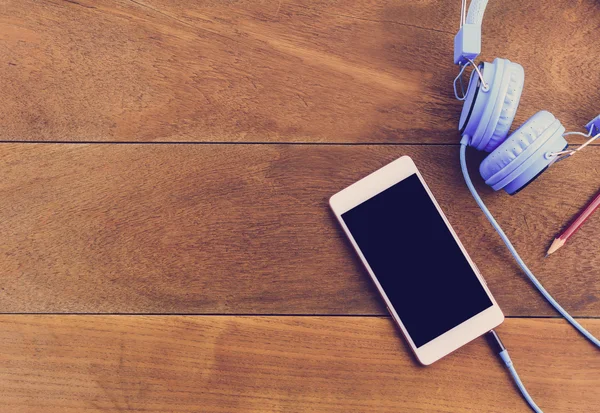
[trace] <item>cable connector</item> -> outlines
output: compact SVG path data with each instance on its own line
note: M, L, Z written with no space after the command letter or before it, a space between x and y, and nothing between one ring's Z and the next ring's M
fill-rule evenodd
M506 350L506 349L496 332L492 330L485 334L486 340L487 338L488 343L496 353L500 354L502 352Z
M459 30L454 39L454 64L466 65L469 61L469 60L474 61L481 52L481 25L465 23Z
M543 413L541 409L537 406L529 394L517 373L512 361L507 350L497 334L494 330L490 330L485 336L488 342L493 349L500 357L505 365L508 369L515 383L521 394L532 410L537 413Z

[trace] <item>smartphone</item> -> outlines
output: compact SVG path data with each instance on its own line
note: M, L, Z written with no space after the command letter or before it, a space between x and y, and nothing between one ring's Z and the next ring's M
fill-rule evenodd
M411 158L403 156L334 195L330 198L330 206L371 277L383 299L391 316L402 332L420 363L429 365L502 323L504 315L489 290L482 276L456 235Z

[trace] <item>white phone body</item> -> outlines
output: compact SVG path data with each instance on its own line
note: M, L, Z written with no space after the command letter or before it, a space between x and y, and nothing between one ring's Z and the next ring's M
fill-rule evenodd
M403 156L332 196L330 200L330 206L371 277L383 299L391 316L402 332L420 363L427 366L494 328L503 322L504 316L500 308L493 297L478 269L469 256L420 174L411 158ZM378 280L342 217L343 214L410 176L417 175L439 213L492 303L493 305L460 324L423 345L417 347Z

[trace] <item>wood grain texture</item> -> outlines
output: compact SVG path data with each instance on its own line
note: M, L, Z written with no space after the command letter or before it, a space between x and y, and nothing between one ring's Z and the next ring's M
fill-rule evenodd
M327 199L334 193L403 154L412 156L507 315L555 315L522 275L468 193L458 169L458 146L235 145L59 144L1 144L0 157L3 178L0 182L0 274L0 312L57 312L271 314L383 314L385 310L329 209ZM514 197L491 191L477 178L483 197L526 261L551 293L572 313L581 316L600 316L600 256L596 253L600 240L600 216L592 217L562 251L545 260L544 253L557 231L598 191L599 148L595 147L548 170L538 181ZM477 166L477 153L468 153L473 166Z
M521 274L467 192L459 174L457 145L316 145L312 143L458 143L456 124L461 105L452 97L452 43L458 15L457 1L326 0L322 1L7 0L0 3L0 101L3 121L0 136L0 313L263 314L384 314L383 306L327 207L329 196L401 155L412 155L507 316L556 316ZM429 368L418 367L387 317L337 317L0 315L0 409L1 413L148 412L521 412L527 409L505 371L481 338ZM598 113L597 29L599 1L491 1L483 29L485 60L504 56L525 66L526 84L515 126L540 109L551 110L569 129L578 128ZM555 297L575 316L600 317L599 255L600 219L591 218L566 247L549 259L542 258L551 239L599 188L600 146L546 171L541 179L515 198L493 192L476 179L486 201L528 263ZM509 319L499 329L524 381L542 408L552 412L590 412L600 405L599 353L561 319ZM114 144L15 144L10 141L94 142ZM583 319L581 324L600 336L600 319ZM481 154L470 153L474 175ZM114 142L164 142L168 144L122 144Z
M117 141L352 142L457 143L456 125L461 105L453 98L451 82L457 72L452 63L452 47L459 16L459 2L422 0L409 2L358 0L332 1L190 1L186 0L94 1L57 1L7 0L0 7L0 85L4 118L1 140L54 141ZM491 1L483 29L483 58L505 57L522 64L526 72L526 85L515 126L542 108L552 111L570 129L580 128L598 112L600 73L596 67L599 2L593 0L529 1Z
M417 365L395 330L391 320L383 318L340 317L221 317L1 316L0 321L0 395L3 413L29 412L33 413L110 412L340 412L524 412L528 409L514 388L506 371L483 339L478 339L429 367ZM510 319L498 329L523 380L543 410L556 413L592 412L600 403L600 359L597 352L562 320L537 320ZM600 320L582 320L591 331L600 334Z

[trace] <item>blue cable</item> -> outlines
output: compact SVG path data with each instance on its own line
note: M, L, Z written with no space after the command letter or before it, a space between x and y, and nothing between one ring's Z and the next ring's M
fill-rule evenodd
M462 172L468 188L480 208L488 220L499 235L518 264L533 284L546 299L569 323L598 348L600 349L600 341L575 320L545 289L526 265L517 252L506 235L501 228L483 202L473 185L468 172L466 164L466 148L469 141L469 137L465 135L461 140L460 145L460 161Z
M520 391L523 397L529 405L534 412L539 413L543 413L541 409L537 405L527 391L516 371L507 350L503 350L503 351L499 353L500 356L509 370L513 378L515 383Z
M498 335L494 330L490 330L486 335L488 342L492 348L500 357L510 372L513 378L515 383L525 400L534 412L539 413L543 413L530 396L517 373L512 361L507 350Z

